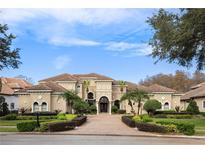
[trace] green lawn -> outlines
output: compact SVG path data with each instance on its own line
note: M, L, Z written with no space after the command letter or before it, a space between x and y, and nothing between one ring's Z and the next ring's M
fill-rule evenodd
M179 121L190 122L196 125L195 126L196 135L205 135L205 118L202 118L198 119L200 118L188 119L177 119L163 118L153 118L153 119L155 122L161 120L166 120Z
M0 120L0 126L16 126L17 123L24 122L35 121L33 120ZM40 120L40 122L51 121L53 121L57 119L52 119L50 120Z
M17 128L0 128L0 132L18 132Z

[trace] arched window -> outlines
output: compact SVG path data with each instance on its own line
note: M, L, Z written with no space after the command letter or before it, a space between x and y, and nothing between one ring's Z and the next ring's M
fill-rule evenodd
M10 106L10 110L14 110L14 103L11 103Z
M89 92L87 98L90 99L94 99L93 93L91 92Z
M34 102L33 107L33 112L39 111L39 106L37 102Z
M164 104L164 110L169 110L169 103L167 102L165 103Z
M42 103L41 111L47 111L47 103L45 102Z

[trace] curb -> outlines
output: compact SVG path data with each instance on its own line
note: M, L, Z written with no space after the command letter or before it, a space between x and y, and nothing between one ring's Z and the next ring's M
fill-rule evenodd
M47 132L27 132L29 133L23 132L15 132L11 133L5 132L0 132L0 135L28 135L72 135L72 136L76 135L87 136L117 136L124 137L122 136L127 137L151 137L168 138L176 138L193 139L205 139L205 136L191 136L175 135L161 135L159 134L147 135L140 134L136 135L130 135L114 134L76 134L78 133L74 134L63 133Z

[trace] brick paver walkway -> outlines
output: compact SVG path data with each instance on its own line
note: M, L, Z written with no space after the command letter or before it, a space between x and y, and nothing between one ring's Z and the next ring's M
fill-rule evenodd
M138 131L136 128L131 128L126 125L121 121L121 116L123 115L114 115L104 114L101 114L97 115L89 115L86 123L82 125L82 126L71 131L65 131L61 133L72 134L91 134L108 135L144 135L148 133Z

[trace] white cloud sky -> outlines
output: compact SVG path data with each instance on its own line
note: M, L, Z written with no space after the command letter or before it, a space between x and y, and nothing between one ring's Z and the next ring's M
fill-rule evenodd
M61 55L57 57L56 58L54 61L54 67L59 70L64 68L65 66L71 62L71 58L69 56L65 55Z
M119 55L119 54L124 56L127 57L140 56L149 55L152 51L151 47L148 44L144 43L136 43L120 42L109 42L105 45L108 45L104 48L107 50L112 51L115 55Z
M148 10L136 9L1 9L0 12L1 17L0 22L7 23L12 26L18 31L22 28L20 23L26 23L27 25L24 29L32 32L36 40L43 42L46 42L52 45L59 46L100 46L107 50L111 51L115 54L119 55L121 54L129 56L147 55L151 52L151 48L144 43L131 43L127 41L123 42L115 40L113 42L107 41L102 38L98 39L98 41L89 37L89 34L80 34L78 24L91 27L96 28L107 26L106 28L109 30L110 26L117 24L116 28L113 30L120 31L120 29L118 26L122 25L128 22L136 22L132 25L138 34L143 29L145 24L144 21L147 16L152 12ZM65 58L57 57L63 59L62 62L57 62L60 60L56 60L57 68L63 67L69 60ZM130 37L127 32L121 37ZM120 28L127 28L126 26Z

